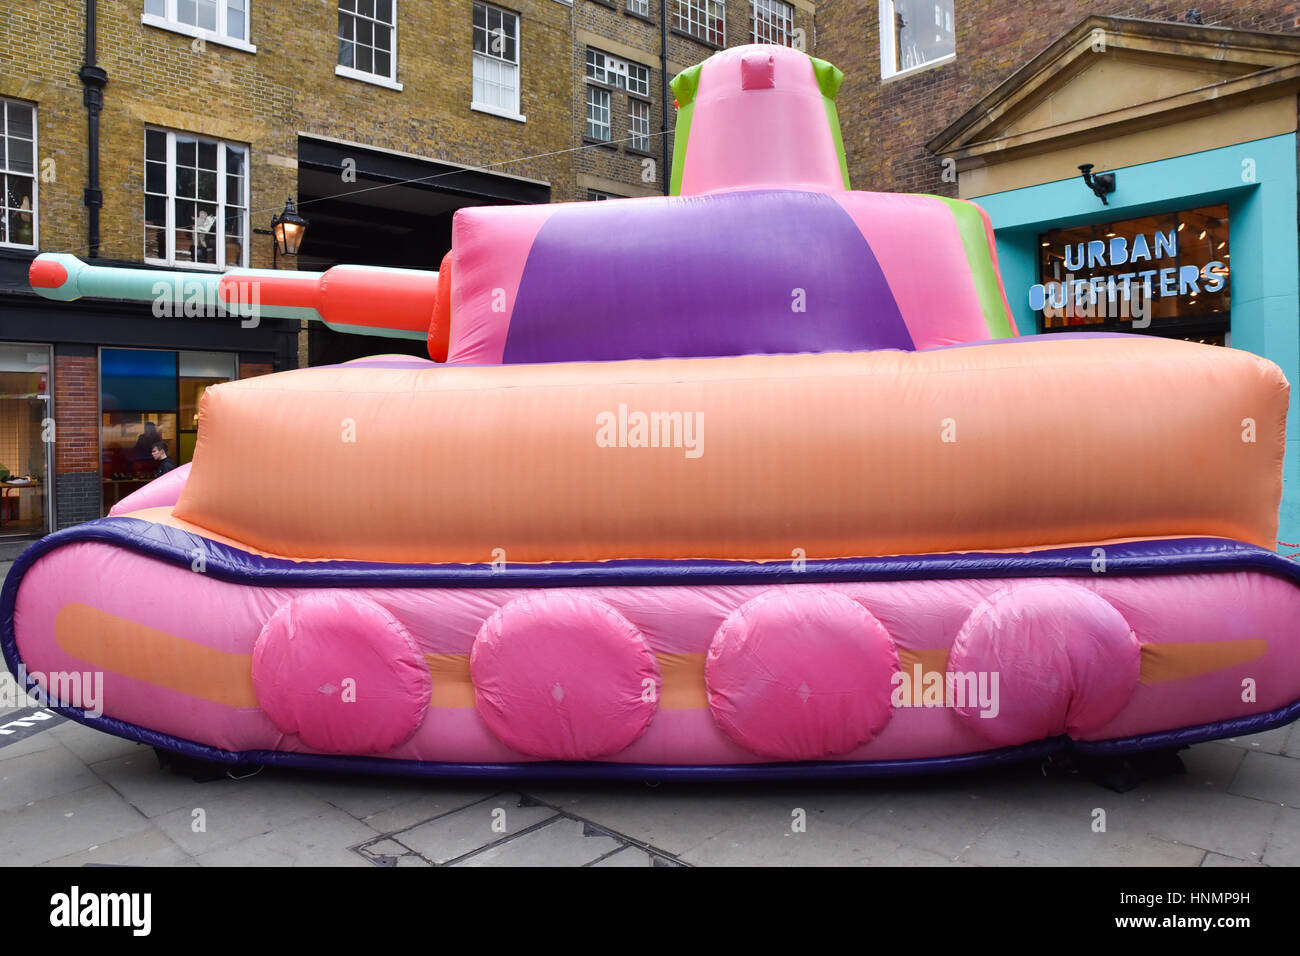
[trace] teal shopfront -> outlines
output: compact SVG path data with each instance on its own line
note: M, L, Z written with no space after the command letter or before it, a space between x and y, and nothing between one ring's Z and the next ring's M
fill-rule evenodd
M1143 219L1183 223L1182 234L1174 226L1174 251L1166 244L1156 259L1156 242L1146 241L1153 257L1149 262L1127 264L1130 272L1194 265L1202 276L1225 274L1219 291L1205 292L1220 280L1199 281L1196 298L1220 298L1225 345L1259 354L1278 364L1292 383L1280 537L1293 552L1300 546L1300 435L1300 246L1297 228L1297 135L1287 134L1115 170L1117 187L1104 207L1078 178L974 197L992 219L1005 288L1020 332L1036 334L1093 329L1120 330L1141 308L1142 289L1151 284L1153 309L1159 316L1160 275L1130 281L1128 297L1123 282L1118 284L1119 295L1108 300L1105 287L1097 289L1095 314L1088 315L1089 296L1059 296L1036 311L1030 292L1044 284L1043 245L1054 231ZM1186 324L1151 322L1145 332L1214 341L1219 335L1211 305L1207 314L1193 313ZM1187 249L1198 244L1205 210L1226 209L1226 241L1227 259L1210 258L1218 249ZM1043 312L1082 300L1081 318L1063 325ZM1087 251L1081 257L1074 243L1075 256L1067 265L1088 269ZM1192 298L1186 285L1175 306ZM1195 232L1184 236L1189 218ZM1168 228L1153 231L1166 238ZM1225 269L1209 268L1220 261Z
M990 216L1007 297L1021 335L1101 331L1170 336L1250 351L1277 363L1291 384L1278 550L1291 556L1300 553L1300 212L1297 207L1297 92L1300 88L1300 37L1092 16L1061 37L929 142L928 149L957 172L959 195L981 205ZM1164 410L1152 407L1134 412L1158 417Z

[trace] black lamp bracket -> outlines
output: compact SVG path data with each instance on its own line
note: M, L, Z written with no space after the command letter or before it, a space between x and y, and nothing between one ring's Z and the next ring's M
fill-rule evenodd
M1087 163L1079 166L1084 182L1098 198L1102 201L1104 205L1108 205L1107 195L1116 191L1116 174L1113 172L1097 174L1092 173L1095 164Z

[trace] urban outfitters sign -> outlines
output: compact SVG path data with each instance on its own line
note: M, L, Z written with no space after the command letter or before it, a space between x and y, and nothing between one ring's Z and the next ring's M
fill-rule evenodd
M1028 289L1031 309L1044 311L1047 316L1077 317L1090 321L1075 324L1095 324L1113 320L1146 320L1133 323L1139 328L1148 324L1152 313L1175 318L1215 310L1208 299L1226 291L1230 271L1226 259L1215 257L1226 245L1226 220L1207 217L1204 223L1191 218L1165 228L1119 234L1128 223L1049 232L1041 243L1044 280ZM1111 228L1104 238L1083 238L1079 235ZM1203 210L1185 215L1201 215Z

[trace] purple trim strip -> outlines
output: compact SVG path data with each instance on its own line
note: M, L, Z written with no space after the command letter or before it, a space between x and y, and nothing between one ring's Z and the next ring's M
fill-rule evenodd
M182 567L190 567L196 551L203 552L207 574L232 583L305 587L577 587L615 584L629 586L679 584L808 583L978 577L1092 576L1093 545L1028 552L977 552L808 560L803 571L794 571L789 561L760 562L707 560L622 560L590 563L560 562L538 565L516 564L496 570L489 564L445 564L411 565L350 561L301 562L260 556L169 526L123 516L89 522L49 534L19 556L0 595L0 616L9 606L3 598L30 564L54 548L77 540L110 543ZM1181 573L1251 569L1278 575L1300 584L1300 564L1261 548L1230 539L1192 537L1106 545L1107 568L1125 574Z

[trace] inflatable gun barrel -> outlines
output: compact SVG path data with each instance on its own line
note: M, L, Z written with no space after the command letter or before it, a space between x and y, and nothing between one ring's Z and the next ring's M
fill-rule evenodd
M28 274L32 289L45 298L70 302L85 296L154 303L159 315L189 314L191 304L198 307L196 314L319 321L335 331L424 341L430 335L439 287L439 272L349 265L335 266L324 272L236 269L221 273L197 272L169 272L89 265L69 254L43 253L33 261ZM376 291L381 290L382 306L376 307Z

